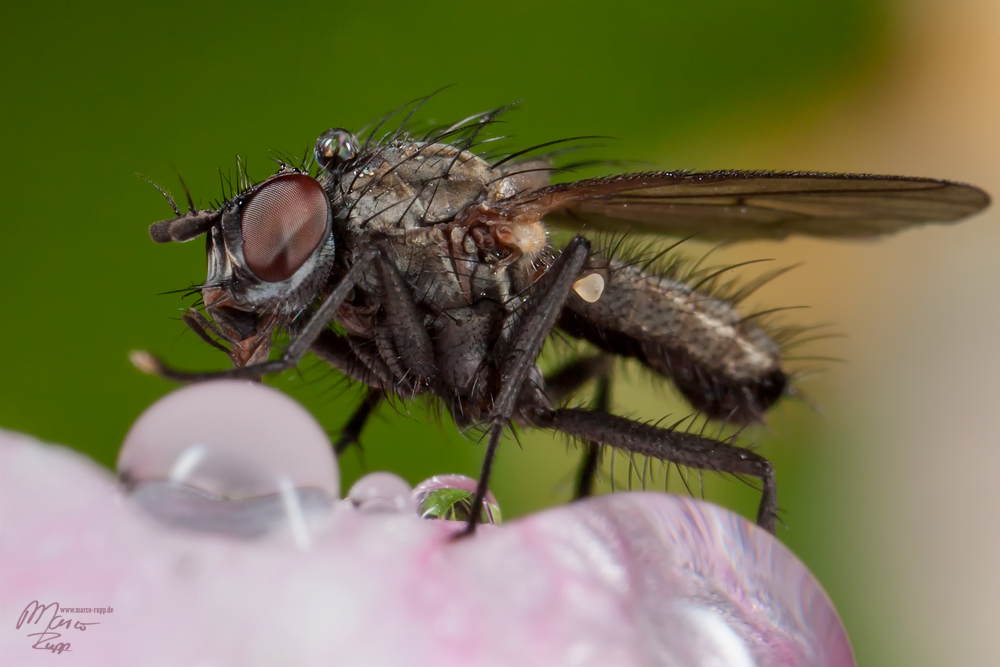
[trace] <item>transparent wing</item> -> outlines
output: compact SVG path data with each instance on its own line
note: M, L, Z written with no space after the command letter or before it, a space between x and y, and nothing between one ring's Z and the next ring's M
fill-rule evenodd
M494 204L498 211L513 218L534 217L567 227L618 232L627 230L676 236L694 235L704 240L780 239L795 234L829 237L866 237L892 233L918 224L953 222L981 211L991 203L988 194L973 186L942 180L873 175L781 172L716 171L700 173L682 172L657 172L630 174L565 183L525 192Z

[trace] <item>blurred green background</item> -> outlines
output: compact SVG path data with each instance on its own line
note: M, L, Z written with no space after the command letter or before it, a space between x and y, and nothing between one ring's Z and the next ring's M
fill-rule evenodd
M894 162L891 146L918 146L930 136L920 127L950 122L946 111L920 119L883 152L870 148L898 129L892 106L907 98L908 64L950 9L942 3L896 4L871 0L720 0L711 2L318 3L92 3L57 7L7 1L0 9L3 194L0 274L5 318L0 396L0 425L78 448L109 467L132 420L171 385L135 372L125 358L129 349L148 348L184 368L221 368L221 356L196 339L178 319L185 302L170 292L204 280L203 244L156 246L148 239L147 224L171 215L160 195L133 174L138 171L176 193L178 169L202 206L221 196L217 169L231 170L239 153L257 179L271 173L273 148L300 154L329 126L357 129L404 102L455 83L426 107L423 119L446 122L521 98L502 130L524 146L565 136L598 134L616 137L601 156L642 161L665 168L731 168L896 171L985 182L958 157ZM894 587L877 585L885 571L869 565L885 534L862 517L880 497L865 493L865 484L880 485L879 474L860 477L850 442L907 417L906 407L888 416L876 400L843 378L864 381L835 367L826 379L802 385L811 400L829 412L823 418L801 403L781 404L767 427L747 434L776 465L786 528L778 534L817 574L842 612L861 664L930 664L925 639L903 640L920 625L907 621ZM852 338L888 304L920 289L907 281L962 238L979 247L985 241L934 230L927 241L890 250L806 241L727 249L721 259L775 257L788 265L806 258L811 263L761 294L762 305L814 304L801 322L833 321ZM414 482L445 471L477 475L482 450L416 405L400 416L385 406L364 434L364 460L351 451L343 460L344 488L366 470L392 470ZM521 434L522 449L509 440L501 450L493 488L507 518L567 500L578 456L574 448L548 434ZM360 394L309 358L303 369L271 381L304 402L333 435L344 422ZM644 419L688 411L665 385L649 391L649 380L628 367L613 389L616 410ZM759 496L738 484L706 477L706 495L751 516ZM814 345L815 354L844 356L880 378L881 351L834 342ZM880 464L892 471L900 460L886 454ZM961 2L963 15L976 16L975 2ZM952 140L976 150L971 133ZM900 292L877 292L883 278Z

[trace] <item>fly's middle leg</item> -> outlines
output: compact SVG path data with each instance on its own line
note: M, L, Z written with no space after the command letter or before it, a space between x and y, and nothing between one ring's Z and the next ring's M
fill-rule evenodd
M591 380L596 380L596 390L592 409L597 412L606 412L610 411L611 358L606 355L596 355L578 359L557 370L545 379L547 397L555 404L561 404L564 398ZM601 444L590 439L586 445L586 449L579 468L574 500L592 495L595 480L601 457Z
M339 457L350 445L359 443L361 433L370 418L381 403L384 397L383 391L375 387L369 387L362 402L351 416L342 430L339 438L334 447L335 454Z
M545 341L551 332L572 290L572 286L590 253L590 242L583 237L578 236L570 241L547 273L540 292L522 318L510 352L500 365L499 376L503 381L488 421L488 441L473 503L474 511L461 535L473 534L479 518L479 510L485 500L496 451L503 434L519 405L519 400Z

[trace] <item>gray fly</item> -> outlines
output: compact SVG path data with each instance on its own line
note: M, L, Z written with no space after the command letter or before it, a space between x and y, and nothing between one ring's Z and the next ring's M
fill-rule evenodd
M155 242L184 242L206 235L208 276L200 290L207 316L192 307L183 319L202 339L227 353L235 367L221 372L179 372L146 352L133 353L133 362L142 370L184 383L220 377L258 378L297 366L309 351L369 389L336 445L338 454L358 438L367 418L384 398L433 395L447 407L460 427L484 427L488 441L473 507L482 507L501 435L513 424L559 431L587 443L575 495L589 495L604 446L686 467L760 479L763 491L756 522L773 532L778 501L772 465L760 455L732 443L677 428L663 428L608 413L608 388L612 357L632 358L670 381L702 416L732 424L760 423L774 403L792 391L779 344L753 316L742 316L736 307L749 290L732 290L724 296L705 288L705 280L640 266L578 234L559 249L549 244L548 226L613 233L655 234L704 240L780 239L795 234L828 237L873 237L929 222L954 222L985 209L988 195L974 186L934 179L847 174L739 171L630 173L552 185L553 163L521 151L491 163L471 150L503 109L477 115L417 138L404 124L380 135L381 124L362 141L346 129L329 129L316 141L314 157L255 184L248 183L216 208L199 211L188 196L189 211L173 218L152 224L149 234ZM556 329L597 349L545 377L536 364L544 342ZM592 380L598 383L593 409L559 407L563 398ZM290 344L274 359L270 353L273 333L287 331ZM473 532L478 517L473 513L465 532Z

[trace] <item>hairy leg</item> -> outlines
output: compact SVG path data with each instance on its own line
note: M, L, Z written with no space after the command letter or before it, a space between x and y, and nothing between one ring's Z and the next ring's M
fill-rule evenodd
M546 394L553 404L561 404L565 397L592 379L598 380L593 410L600 412L608 412L610 407L610 381L611 359L605 355L596 355L575 360L556 371L545 379L546 385ZM592 440L588 442L579 470L574 498L578 499L591 495L600 460L601 444Z
M334 447L334 452L338 457L350 446L359 442L360 434L367 422L384 398L384 393L376 387L369 387L362 402L352 415L342 430L339 438Z
M144 352L133 352L130 359L140 370L180 382L189 382L222 378L242 378L255 379L266 375L275 374L296 366L329 324L366 269L379 253L374 249L366 253L354 264L341 281L326 298L307 323L299 332L279 360L266 361L214 372L190 373L176 370L164 364L151 354Z
M231 351L211 336L214 335L231 344L235 342L229 338L211 322L200 312L194 308L189 308L182 317L185 324L203 341L224 352L228 355Z
M503 382L489 418L488 439L487 446L473 504L474 511L461 535L473 534L478 521L481 508L487 492L495 454L504 430L509 426L522 392L544 343L551 331L572 289L573 284L589 254L590 244L585 238L577 236L565 247L559 257L546 274L544 288L530 305L521 320L520 329L515 336L511 352L501 364L499 372Z
M614 415L581 409L550 409L538 408L530 415L533 425L559 431L578 438L599 442L604 445L696 469L756 477L762 481L762 497L757 516L757 523L770 532L774 532L777 508L776 485L772 465L764 458L741 447L693 434L656 427Z
M379 257L376 261L381 282L382 292L380 298L384 319L376 327L376 342L382 352L382 356L397 377L404 378L414 387L425 387L435 382L439 375L435 365L433 345L409 286L391 263L383 257Z
M592 494L595 480L601 457L601 443L594 440L588 440L586 450L578 472L577 485L574 499L584 498ZM601 413L608 413L610 406L610 377L607 373L598 379L595 405L593 411Z

